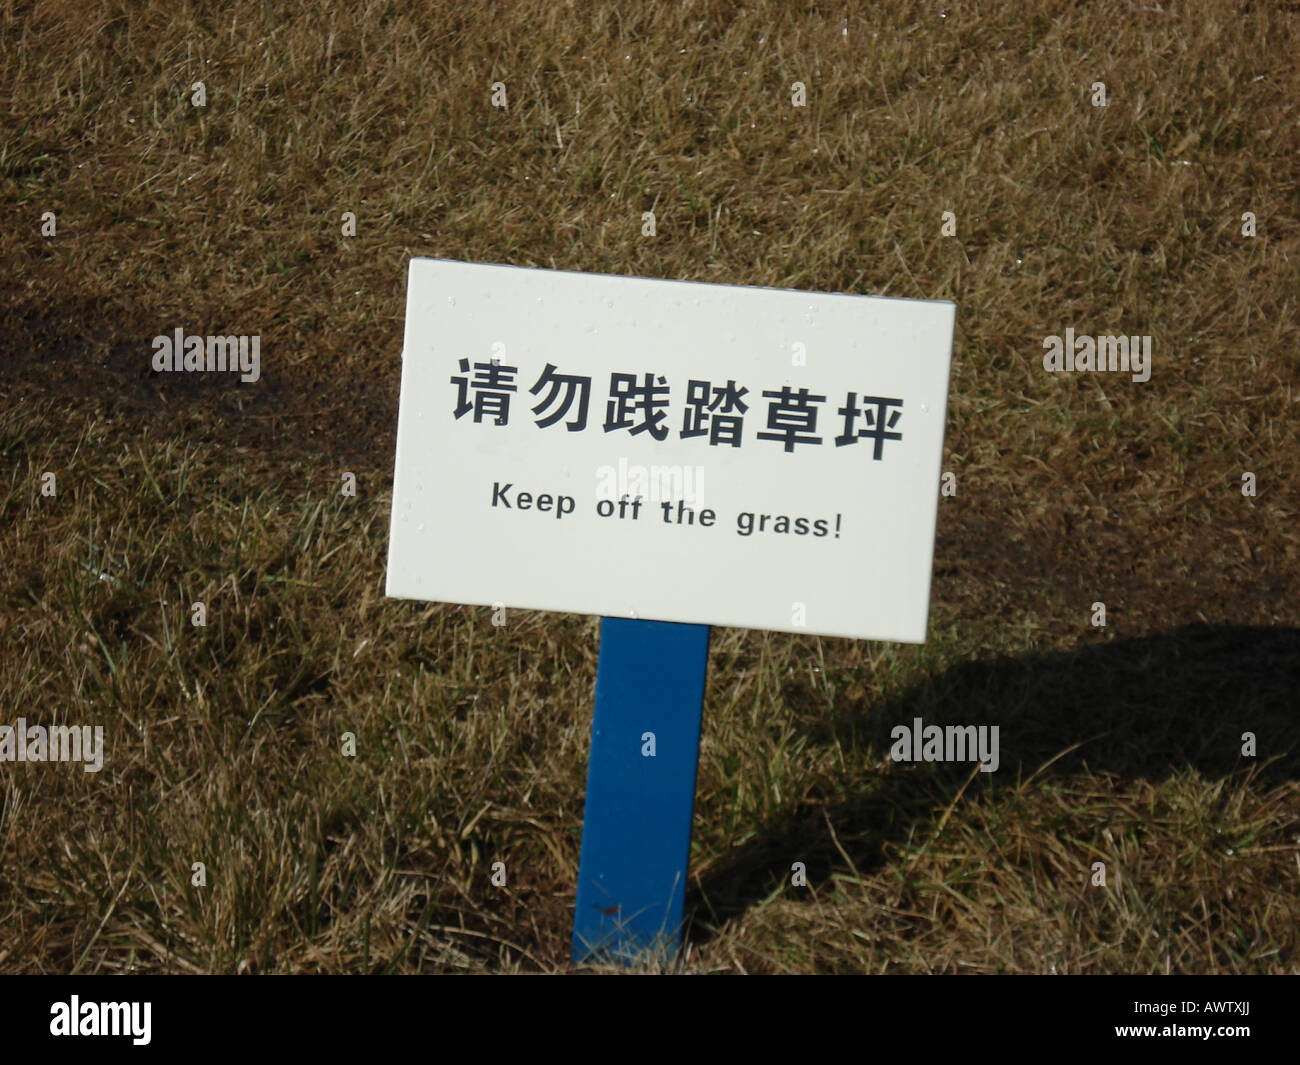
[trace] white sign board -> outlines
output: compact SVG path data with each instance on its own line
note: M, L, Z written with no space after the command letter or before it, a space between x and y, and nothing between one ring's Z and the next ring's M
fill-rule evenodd
M715 285L415 259L410 266L386 594L411 599L755 628L918 643L925 641L955 307L950 303Z

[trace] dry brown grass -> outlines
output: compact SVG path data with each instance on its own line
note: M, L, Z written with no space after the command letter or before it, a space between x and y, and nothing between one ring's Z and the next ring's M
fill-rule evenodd
M945 464L960 487L941 507L930 643L920 649L736 630L715 631L697 800L689 971L1300 971L1296 440L1300 270L1300 14L1294 4L887 4L867 12L813 4L448 4L431 13L401 5L118 3L0 3L0 191L12 208L0 235L0 720L103 721L110 758L97 777L68 766L0 766L0 967L7 970L394 971L563 967L576 871L597 629L595 619L513 612L504 631L475 609L384 601L382 587L406 262L411 254L661 277L950 299L959 305ZM913 717L1001 724L1003 768L967 783L964 768L888 764L888 728ZM254 386L149 374L150 337L175 328L262 335L263 380ZM1044 374L1041 341L1064 328L1154 336L1152 381ZM508 891L491 888L486 868L499 857L511 869ZM341 470L360 474L359 499L336 495ZM809 862L810 889L788 886L791 861ZM207 601L208 628L187 625L185 604ZM1091 861L1108 862L1110 886L1086 886ZM1260 735L1256 762L1236 755L1246 729ZM1108 603L1104 634L1087 624L1092 601ZM337 756L343 730L359 736L358 759ZM494 80L507 83L509 111L488 106ZM190 862L208 864L209 888L189 887ZM940 239L940 212L957 212L958 238ZM808 108L790 107L792 81L807 82ZM39 237L43 211L58 213L58 237ZM58 498L38 494L44 470L58 473ZM1089 106L1093 81L1107 83L1109 106ZM191 108L187 89L201 78L209 104ZM1240 236L1241 212L1258 215L1259 236ZM338 235L346 210L358 213L357 238ZM639 236L646 209L657 212L658 237ZM1243 470L1259 477L1257 498L1240 495Z

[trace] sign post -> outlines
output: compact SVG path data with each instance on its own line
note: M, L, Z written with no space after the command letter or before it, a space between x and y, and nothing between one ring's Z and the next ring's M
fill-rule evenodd
M573 961L582 961L592 956L621 960L678 947L688 863L709 634L708 626L606 618L602 622L573 939Z
M918 643L925 640L955 309L952 303L716 285L414 259L410 266L386 591L389 596L493 607L494 624L508 609L548 609L600 615L603 619L573 942L574 958L629 955L656 945L679 945L710 625Z

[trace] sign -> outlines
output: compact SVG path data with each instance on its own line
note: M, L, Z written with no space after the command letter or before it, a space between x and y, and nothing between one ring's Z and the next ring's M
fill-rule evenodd
M955 307L951 304L627 278L415 259L410 271L386 594L429 601L603 614L572 948L573 960L631 958L680 943L710 624L924 642Z
M414 258L410 266L387 581L389 597L920 643L925 640L955 306L949 303L654 280Z

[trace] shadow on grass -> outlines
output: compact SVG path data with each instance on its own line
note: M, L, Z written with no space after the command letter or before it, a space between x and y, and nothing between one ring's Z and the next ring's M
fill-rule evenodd
M1007 790L1037 774L1040 781L1082 770L1156 782L1188 767L1210 779L1256 769L1256 779L1271 786L1300 777L1300 629L1197 626L1158 636L1087 646L1076 651L963 663L911 687L880 707L848 706L823 720L813 739L821 745L870 746L884 759L891 746L890 730L920 717L925 724L999 726L1000 765L996 773L978 774L966 794L987 788ZM824 882L847 856L864 876L885 862L885 846L930 833L937 811L955 800L974 767L969 763L919 763L896 767L847 803L790 813L779 823L770 823L687 893L686 914L697 944L712 938L709 929L737 916L787 881L793 855L806 864L809 882ZM819 696L804 683L794 682L783 693L790 704L815 706ZM1256 735L1257 758L1242 757L1242 733Z
M225 311L218 305L196 304L184 322L145 295L132 296L121 308L94 294L71 297L54 306L26 296L15 284L0 285L0 390L51 405L41 439L45 442L66 423L76 426L94 410L109 420L138 430L147 425L159 435L222 448L232 443L282 467L301 461L314 466L329 461L390 480L400 370L395 356L388 378L377 379L369 372L336 372L333 359L315 360L286 372L280 359L263 358L258 381L245 383L233 372L160 372L153 369L153 338L180 329L197 336L195 322L221 321ZM259 342L267 355L274 341L269 334Z

